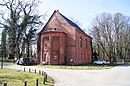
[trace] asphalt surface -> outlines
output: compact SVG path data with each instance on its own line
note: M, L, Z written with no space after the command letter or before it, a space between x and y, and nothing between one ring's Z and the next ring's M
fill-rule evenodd
M43 72L47 72L48 75L53 78L55 82L54 86L130 86L130 65L125 65L117 66L111 69L101 70L72 70L60 69L56 69L42 68L35 66L27 66L11 65L5 65L5 67L14 69L23 70L25 67L27 71L30 67L33 71L35 69L45 71Z

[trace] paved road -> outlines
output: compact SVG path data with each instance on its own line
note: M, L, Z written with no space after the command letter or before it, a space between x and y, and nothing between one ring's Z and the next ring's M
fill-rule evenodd
M124 65L115 67L111 69L103 70L73 70L57 69L41 68L40 68L36 66L24 66L10 65L6 65L6 67L16 69L23 70L24 68L24 67L33 69L42 70L44 71L55 80L55 86L130 86L130 65Z

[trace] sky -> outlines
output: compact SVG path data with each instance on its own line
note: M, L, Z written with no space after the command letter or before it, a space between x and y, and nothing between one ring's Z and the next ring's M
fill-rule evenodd
M104 12L105 12L109 13L114 14L118 12L128 16L130 16L130 0L41 0L42 3L41 4L38 9L39 9L40 14L41 13L45 13L46 11L49 16L48 16L49 18L54 11L55 10L59 10L60 14L61 13L68 18L72 18L71 17L79 21L82 25L82 27L80 28L86 29L86 32L88 28L89 30L91 26L91 24L94 18Z
M130 16L130 0L40 0L41 2L38 7L39 14L41 14L41 15L46 13L48 16L46 18L47 21L50 16L51 16L54 11L55 10L59 10L59 12L68 18L72 17L73 18L83 25L82 26L81 28L85 29L87 31L91 28L91 24L94 18L104 12L105 12L109 13L114 14L118 12L128 16ZM0 29L0 34L2 31L2 29Z

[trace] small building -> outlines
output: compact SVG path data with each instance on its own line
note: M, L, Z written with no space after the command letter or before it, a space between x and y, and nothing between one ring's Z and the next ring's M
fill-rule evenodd
M38 35L38 58L40 63L43 64L68 64L75 65L82 64L91 63L92 59L92 38L88 35L76 24L70 20L60 13L59 12L57 9L52 15L46 24L43 28Z

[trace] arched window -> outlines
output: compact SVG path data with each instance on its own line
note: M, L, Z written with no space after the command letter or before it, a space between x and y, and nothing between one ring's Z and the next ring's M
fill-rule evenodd
M88 48L88 40L86 38L85 43L85 47Z
M80 54L80 59L82 59L82 54Z
M45 36L47 37L43 37L43 41L49 41L49 36Z
M80 47L82 47L82 37L80 37Z

